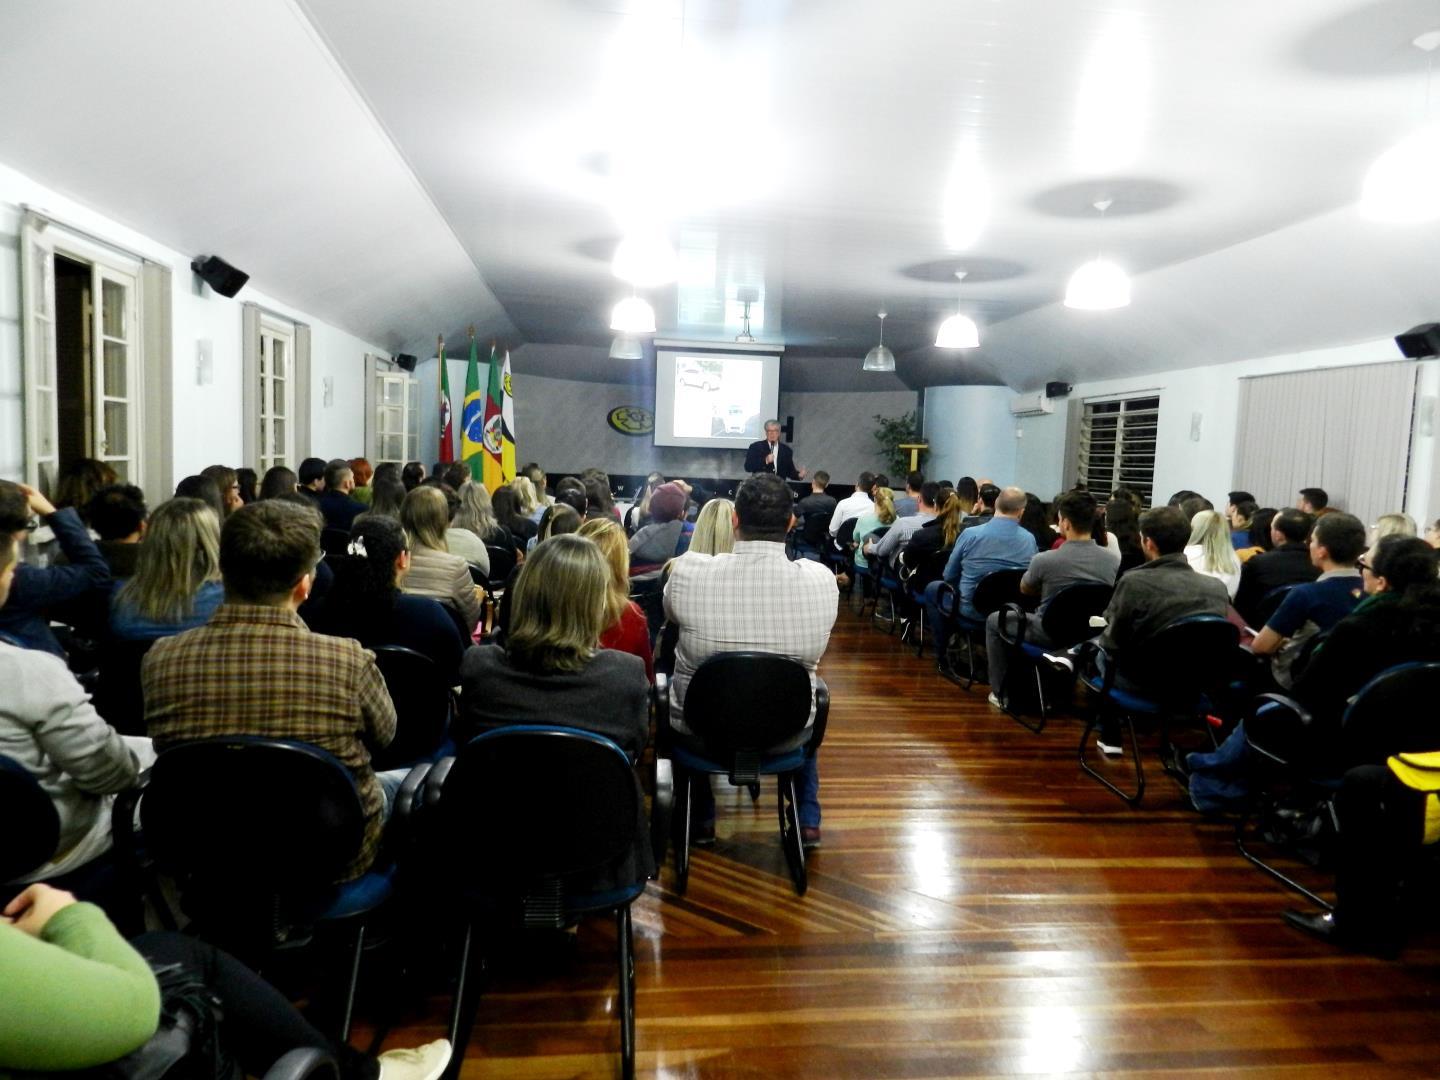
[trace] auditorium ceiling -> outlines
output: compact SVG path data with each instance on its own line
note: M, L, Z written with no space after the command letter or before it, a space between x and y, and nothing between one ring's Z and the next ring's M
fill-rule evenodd
M4 5L0 89L8 105L0 161L184 252L223 254L267 293L389 349L431 355L437 332L458 343L467 324L538 356L561 357L572 378L606 379L633 362L608 359L610 306L630 292L610 268L623 236L660 237L675 251L675 281L644 289L663 336L732 341L748 293L755 334L806 360L807 383L867 386L859 360L875 341L879 309L905 385L1005 382L1014 387L1213 363L1385 336L1440 315L1440 226L1374 225L1355 212L1362 178L1379 153L1440 111L1440 72L1427 98L1427 57L1410 40L1440 26L1440 0L413 0L114 0ZM1071 272L1100 253L1133 275L1133 303L1120 311L1080 312L1060 304ZM979 323L981 348L957 353L931 347L938 323L958 309Z

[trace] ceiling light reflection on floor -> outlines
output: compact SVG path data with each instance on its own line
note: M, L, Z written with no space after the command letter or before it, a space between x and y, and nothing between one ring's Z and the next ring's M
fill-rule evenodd
M1024 1012L1023 1043L1016 1070L1023 1073L1057 1074L1070 1072L1082 1066L1087 1047L1078 1013L1073 1007L1056 1005L1028 1007Z
M919 828L907 831L904 840L907 850L907 860L913 879L908 886L923 895L939 898L947 897L953 894L955 883L951 865L948 834L936 829Z

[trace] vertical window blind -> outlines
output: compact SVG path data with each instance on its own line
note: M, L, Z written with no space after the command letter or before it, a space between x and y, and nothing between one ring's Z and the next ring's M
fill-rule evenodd
M1098 500L1106 501L1117 487L1125 487L1137 493L1148 508L1152 503L1160 397L1152 395L1125 399L1085 402L1080 422L1077 477Z

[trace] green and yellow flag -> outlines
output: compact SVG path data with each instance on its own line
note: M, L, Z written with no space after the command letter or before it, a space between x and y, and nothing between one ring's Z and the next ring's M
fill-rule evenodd
M516 476L516 453L514 409L510 357L507 349L504 360L502 384L503 393L502 412L502 472L505 483L514 480Z
M479 380L477 348L472 328L470 339L470 350L461 420L461 460L468 465L473 480L481 481L483 477L484 443L484 422L485 410Z
M492 344L489 365L488 386L484 409L482 468L482 482L492 494L505 483L505 477L502 463L503 419L502 413L503 397L501 363Z

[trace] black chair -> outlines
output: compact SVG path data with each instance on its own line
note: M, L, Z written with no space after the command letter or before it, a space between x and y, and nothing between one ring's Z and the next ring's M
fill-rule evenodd
M116 855L138 884L146 879L151 898L160 897L159 875L175 879L183 909L193 920L190 929L258 968L277 954L309 945L322 924L348 930L349 948L339 1039L348 1038L368 917L393 895L395 867L378 865L352 881L336 884L360 849L365 829L365 812L351 773L335 757L310 744L253 736L222 736L177 744L162 751L138 788L118 796L113 813ZM396 802L389 829L402 823L428 765L413 771ZM133 825L137 800L143 843L135 835Z
M1090 670L1081 675L1081 680L1093 696L1093 706L1078 746L1080 769L1132 806L1138 805L1145 791L1145 778L1134 720L1135 716L1155 717L1159 723L1162 761L1167 773L1179 779L1169 735L1171 717L1202 717L1211 709L1210 695L1222 690L1230 675L1230 664L1238 639L1239 629L1222 616L1199 615L1182 618L1168 625L1147 640L1135 643L1115 660L1098 647L1096 659L1103 673ZM1115 712L1122 727L1129 732L1136 776L1136 791L1127 793L1091 766L1086 756L1091 735L1107 712ZM1117 679L1123 677L1130 690L1117 685Z
M664 622L663 590L662 571L654 571L632 577L629 584L631 600L635 602L645 614L652 649Z
M645 877L596 890L595 884L634 850L643 800L635 768L617 744L597 734L559 726L515 726L482 733L435 767L426 785L423 834L436 855L431 864L445 890L462 905L466 921L449 1032L454 1049L452 1073L459 1071L478 999L466 1008L476 927L487 921L505 928L560 928L574 923L581 915L613 911L616 917L623 1076L634 1076L635 1034L633 937L630 905L646 889Z
M815 561L827 562L831 547L828 529L831 513L812 513L806 515L789 537L791 558L809 558Z
M374 648L377 665L385 681L397 714L396 734L389 746L372 754L372 766L378 771L412 766L422 761L434 759L443 751L456 710L454 691L441 676L434 661L418 651L398 645L385 645Z
M685 694L684 722L704 749L701 753L676 743L669 748L673 765L675 812L676 893L684 895L688 881L693 778L724 774L733 786L745 786L756 797L761 776L774 775L778 777L778 811L781 839L796 895L804 895L808 886L796 791L796 778L823 741L829 706L828 687L817 679L812 690L809 671L795 659L760 652L744 651L714 654L697 668ZM813 705L815 719L809 740L800 748L776 753L769 749L794 739L807 726ZM669 731L668 715L657 718L657 730Z
M503 593L507 579L518 561L515 548L508 545L495 545L487 542L485 546L490 560L488 579L484 584L491 593Z
M1043 656L1048 652L1067 649L1099 634L1100 628L1090 626L1090 618L1104 614L1114 591L1113 586L1096 583L1079 583L1062 588L1051 597L1039 619L1040 629L1049 645L1041 646L1027 640L1027 630L1032 616L1019 604L1009 601L1000 608L1000 634L1011 645L1006 671L1006 687L991 688L1005 704L1005 711L1020 724L1035 733L1041 733L1052 710L1046 684L1054 685L1053 678L1043 664ZM1028 675L1033 680L1034 700L1039 720L1033 724L1027 722L1020 707L1021 681Z
M349 531L331 526L325 526L321 532L321 547L325 556L337 559L346 555L351 538Z
M862 567L855 563L855 572L856 584L860 584L858 607L852 602L852 609L857 614L863 616L867 603L873 602L878 608L880 562L879 558L867 557L868 566ZM865 536L855 536L855 527L860 519L856 518L843 523L838 537L848 536L853 560L853 551L864 542ZM888 533L890 526L882 526L867 534L877 542Z
M1259 784L1236 823L1235 847L1248 862L1323 909L1334 910L1332 905L1250 849L1251 824L1273 817L1281 793L1323 805L1333 824L1333 798L1340 788L1345 770L1354 766L1384 764L1392 754L1440 751L1440 734L1434 723L1434 702L1440 699L1440 662L1407 662L1384 670L1367 682L1349 703L1341 719L1339 744L1317 758L1306 753L1314 718L1300 702L1279 693L1258 696L1247 720L1247 741L1261 767L1256 771Z
M1019 588L1025 569L1004 569L990 572L982 576L977 583L970 603L980 615L977 619L961 614L958 590L950 583L942 583L937 600L943 613L948 608L955 627L964 637L966 651L966 680L964 688L967 692L972 688L980 669L977 654L978 645L984 638L986 617L1007 604L1026 606ZM948 642L936 641L935 646L937 651L948 648Z
M1254 614L1256 621L1252 628L1258 631L1266 625L1289 593L1296 585L1292 583L1275 587L1269 590L1256 602Z
M339 1080L340 1074L338 1063L329 1053L314 1047L304 1047L291 1050L282 1055L264 1074L263 1080Z
M60 820L54 805L33 774L12 758L0 754L0 821L5 822L3 842L0 842L0 893L8 893L4 883L28 874L49 862L55 855L60 835Z
M944 569L951 553L951 548L943 548L936 551L924 553L913 566L902 549L897 558L897 574L911 610L923 612L923 591L927 585L942 578ZM917 658L923 655L926 621L922 616L912 622L911 626L915 628Z
M142 661L155 641L112 640L99 652L97 682L93 694L95 710L113 727L122 734L139 736L145 734L144 701L141 679Z

